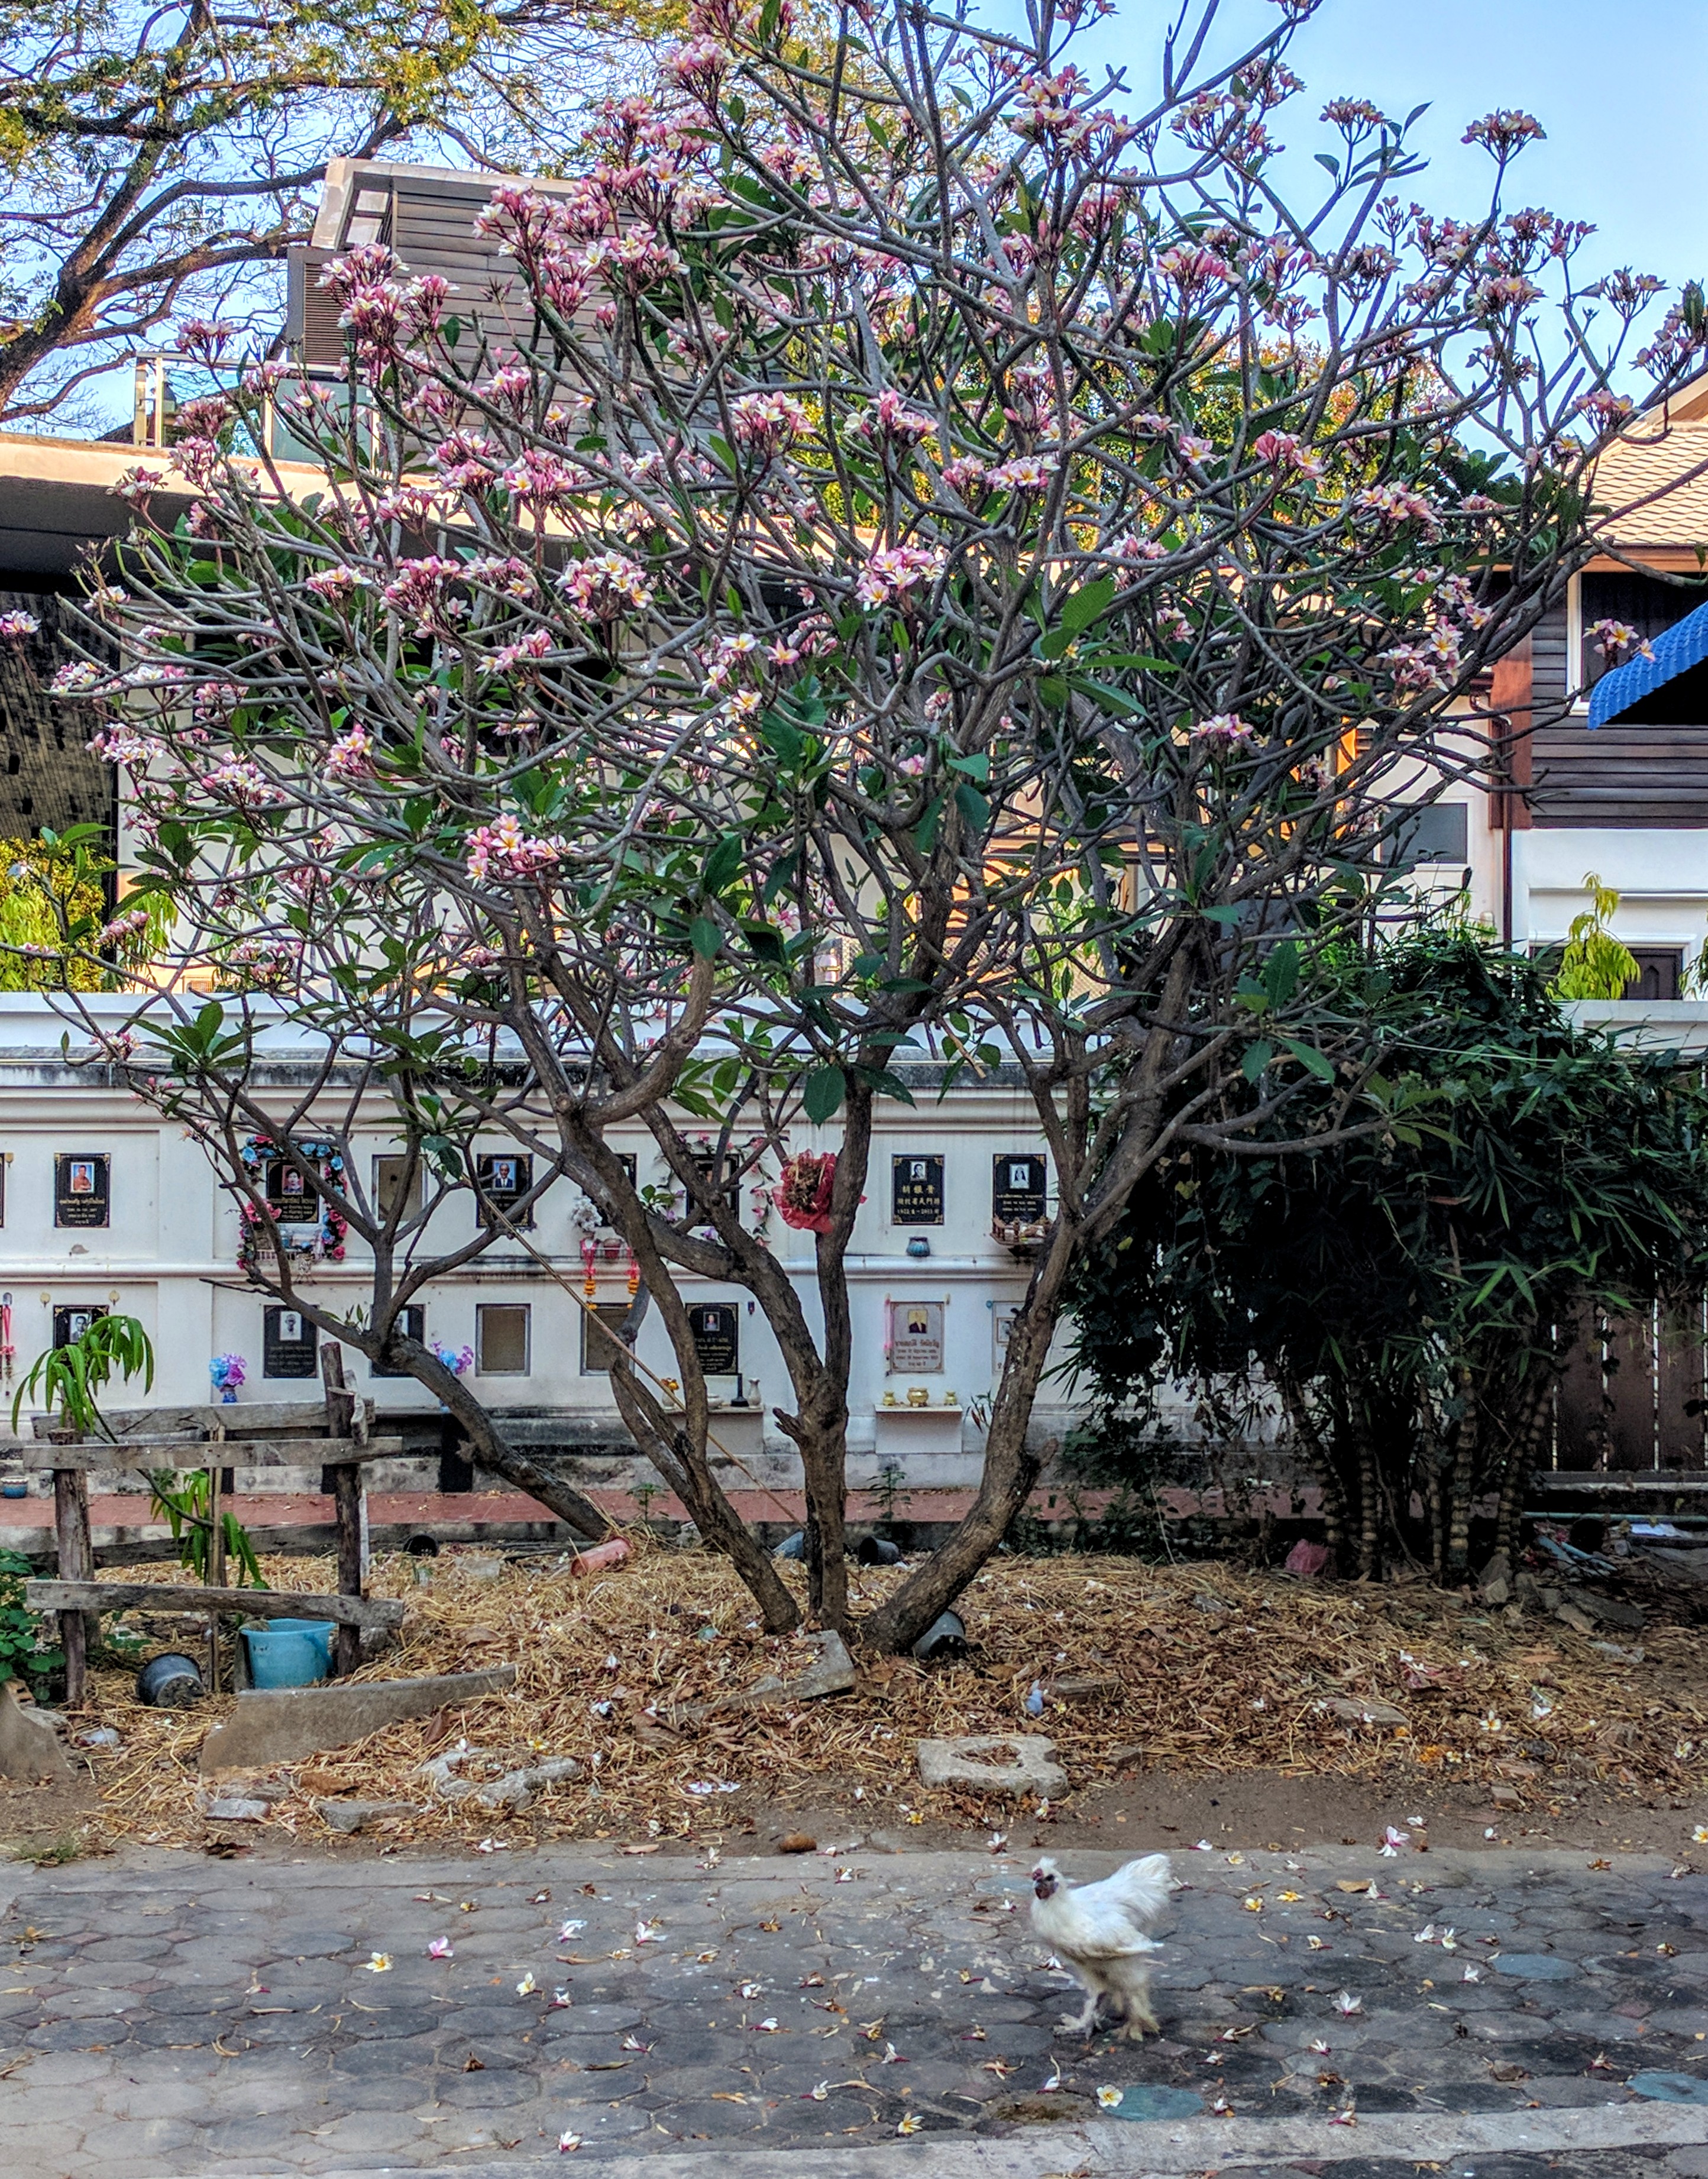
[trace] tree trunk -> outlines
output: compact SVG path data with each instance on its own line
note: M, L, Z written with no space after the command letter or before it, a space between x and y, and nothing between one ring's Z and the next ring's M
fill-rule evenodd
M586 1537L596 1539L612 1532L616 1525L607 1514L570 1484L549 1474L524 1453L508 1443L486 1410L450 1371L444 1371L445 1388L424 1379L444 1402L462 1428L479 1464L541 1504L557 1518Z
M1463 1408L1448 1490L1448 1529L1445 1572L1448 1581L1468 1573L1469 1553L1469 1529L1475 1480L1479 1416L1472 1375L1469 1367L1461 1364L1456 1373Z
M1332 1569L1342 1576L1346 1571L1344 1555L1348 1544L1348 1511L1345 1491L1336 1465L1310 1414L1303 1388L1296 1379L1288 1375L1278 1378L1278 1388L1294 1432L1304 1446L1308 1462L1317 1477L1322 1494L1325 1541Z
M670 1428L671 1420L639 1380L627 1356L614 1361L610 1377L620 1413L640 1451L687 1507L704 1541L728 1557L760 1607L767 1633L788 1633L800 1623L800 1609L766 1551L734 1511L711 1470L703 1449L693 1447L684 1430Z
M1359 1492L1358 1577L1362 1579L1376 1579L1381 1570L1381 1496L1376 1458L1367 1407L1359 1400L1353 1408L1349 1419L1354 1435L1354 1457Z

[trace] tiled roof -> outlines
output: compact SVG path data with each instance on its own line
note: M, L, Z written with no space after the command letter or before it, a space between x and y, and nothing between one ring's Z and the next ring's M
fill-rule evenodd
M1645 420L1634 424L1628 436L1609 448L1598 464L1594 489L1595 504L1606 511L1612 538L1628 549L1648 546L1708 546L1708 421L1672 422L1668 425Z

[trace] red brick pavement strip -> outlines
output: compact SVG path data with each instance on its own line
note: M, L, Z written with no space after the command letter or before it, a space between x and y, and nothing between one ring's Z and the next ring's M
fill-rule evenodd
M567 1538L570 1532L526 1494L499 1491L461 1493L375 1492L368 1498L371 1532L380 1548L394 1547L416 1532L431 1532L445 1541L539 1541ZM233 1496L223 1501L265 1548L280 1549L332 1544L333 1502L329 1494L266 1493ZM108 1552L125 1545L162 1542L170 1534L164 1523L150 1520L142 1493L91 1496L90 1517L96 1550ZM38 1556L54 1523L52 1500L48 1496L0 1501L0 1546ZM729 1501L740 1518L750 1523L800 1523L805 1518L803 1496L794 1490L732 1490ZM914 1529L959 1521L974 1501L971 1490L913 1490L896 1518ZM1030 1511L1041 1521L1057 1521L1100 1512L1111 1494L1100 1491L1079 1494L1074 1507L1046 1489L1034 1495ZM1167 1513L1214 1515L1222 1512L1221 1493L1167 1490L1159 1494ZM620 1523L638 1520L642 1509L626 1491L593 1489L587 1495ZM879 1501L857 1491L848 1500L850 1520L876 1523L887 1518ZM684 1521L686 1510L667 1492L651 1501L647 1517ZM1276 1493L1270 1510L1285 1515L1293 1510L1288 1495Z

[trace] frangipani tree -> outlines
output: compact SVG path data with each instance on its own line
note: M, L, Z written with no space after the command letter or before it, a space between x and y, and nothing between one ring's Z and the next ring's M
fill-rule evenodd
M376 974L424 996L470 1053L507 1036L530 1089L492 1116L560 1161L629 1240L682 1358L680 1416L618 1361L612 1385L643 1445L697 1476L706 1408L676 1284L683 1271L746 1287L780 1341L806 1479L814 1611L845 1624L842 1534L850 1322L845 1265L879 1099L907 1094L898 1055L1024 1081L1053 1164L1058 1198L992 1395L981 1486L959 1530L857 1631L883 1646L910 1643L994 1549L1038 1474L1027 1426L1076 1261L1118 1219L1138 1179L1184 1147L1238 1155L1310 1079L1337 1085L1302 1119L1309 1143L1381 1120L1405 1090L1360 1066L1304 969L1314 950L1370 913L1395 805L1488 760L1475 689L1594 546L1594 447L1623 411L1611 384L1653 284L1625 274L1579 289L1579 227L1502 202L1508 170L1537 124L1503 113L1473 126L1494 162L1491 198L1464 222L1408 207L1405 129L1356 100L1321 109L1331 178L1302 206L1277 195L1275 133L1299 98L1285 25L1225 69L1175 41L1148 104L1080 73L1072 12L1041 4L1013 37L917 10L848 7L799 36L783 1L711 0L654 96L609 105L572 190L497 189L483 222L514 255L528 302L501 332L372 247L328 269L349 341L346 381L331 391L266 365L191 414L178 455L199 496L183 535L139 527L123 584L96 601L141 664L66 676L136 782L145 874L217 948L263 950L277 990L303 990L317 917L370 930ZM758 1173L816 1241L812 1306L738 1198ZM254 433L266 398L322 445L325 487L296 497ZM1638 358L1663 386L1691 365L1704 333L1692 290ZM678 1184L669 1204L635 1183L608 1138L640 1119ZM385 1013L356 978L335 995L367 1030ZM310 866L332 886L316 904L292 889ZM393 1024L394 1063L426 1060Z

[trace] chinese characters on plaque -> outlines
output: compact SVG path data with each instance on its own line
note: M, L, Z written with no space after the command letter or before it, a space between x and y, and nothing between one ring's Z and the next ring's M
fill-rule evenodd
M110 1222L110 1157L106 1154L63 1154L55 1158L55 1225L59 1227L107 1227Z
M890 1303L890 1371L896 1375L940 1373L943 1370L943 1303L893 1301Z
M892 1224L898 1227L940 1226L944 1222L944 1160L942 1154L909 1155L892 1157Z

